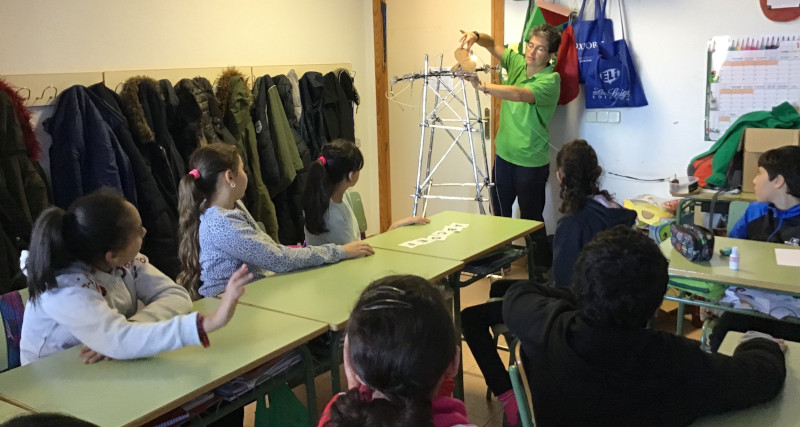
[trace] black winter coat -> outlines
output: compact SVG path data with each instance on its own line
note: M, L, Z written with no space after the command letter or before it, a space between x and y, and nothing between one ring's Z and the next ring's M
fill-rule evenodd
M53 116L45 121L44 127L52 136L52 144L50 148L50 166L55 202L60 208L67 209L73 201L102 187L110 187L118 189L134 206L138 205L133 174L128 156L122 149L112 127L115 123L109 123L105 120L113 117L105 117L97 107L86 87L75 85L60 94Z
M170 277L174 279L179 272L177 230L177 219L171 215L162 194L159 190L152 171L148 163L137 148L122 112L122 101L119 95L107 87L102 82L89 87L89 91L94 94L93 101L111 126L123 150L129 156L138 196L138 210L141 217L143 226L147 229L142 245L141 252L149 257L152 264Z
M323 102L324 80L323 75L318 72L306 72L299 81L302 109L302 114L300 120L300 126L302 138L307 142L310 151L311 159L316 159L319 155L321 147L328 141L325 128L323 112Z
M329 141L336 139L343 139L354 142L355 141L354 130L354 123L352 107L343 90L339 82L339 79L334 72L328 72L324 78L323 105L323 112L326 135Z
M126 82L121 95L123 102L122 106L134 141L148 164L171 215L177 224L178 212L178 184L183 175L187 172L183 160L177 150L167 125L165 108L156 82L152 79L140 77L133 77Z
M50 205L50 196L48 187L42 170L36 162L30 158L24 135L23 126L27 126L27 132L34 135L29 123L20 123L27 116L15 109L15 105L19 108L23 108L22 101L14 91L0 81L0 293L23 288L25 284L25 277L20 273L19 262L20 250L28 248L32 227L39 214ZM38 142L32 137L30 142L35 144L38 151Z

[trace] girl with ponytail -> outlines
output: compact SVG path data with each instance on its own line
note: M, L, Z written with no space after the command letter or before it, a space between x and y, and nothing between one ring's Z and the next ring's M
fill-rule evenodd
M349 391L338 395L329 403L319 423L319 427L359 426L382 427L445 427L469 425L464 403L450 397L436 396L445 377L453 377L457 373L460 357L456 332L440 291L422 277L409 276L390 276L373 282L364 290L350 316L344 343L344 363Z
M243 168L243 162L233 145L214 143L197 149L191 156L189 162L192 169L181 181L179 187L179 259L182 269L176 281L195 297L199 294L205 297L215 296L225 291L225 279L244 264L257 280L275 272L286 272L372 254L372 249L367 243L353 242L342 246L333 244L300 248L287 247L277 243L261 229L240 200L244 195L248 180Z
M302 201L305 218L305 232L306 244L319 245L327 243L344 244L360 240L360 231L351 205L344 195L347 189L356 185L364 162L362 154L354 143L343 139L337 139L323 146L318 159L310 165ZM392 224L389 230L405 225L430 223L428 219L418 216L403 219Z
M35 222L26 267L28 287L30 298L24 313L20 346L22 365L79 344L85 345L79 353L84 363L92 363L109 358L124 359L144 357L190 345L209 345L207 333L222 327L230 320L245 283L253 278L245 268L233 272L227 283L227 291L218 309L209 316L189 312L192 306L188 293L156 268L139 251L146 231L136 208L111 189L102 189L76 200L66 212L58 207L47 208ZM145 307L137 311L140 301Z

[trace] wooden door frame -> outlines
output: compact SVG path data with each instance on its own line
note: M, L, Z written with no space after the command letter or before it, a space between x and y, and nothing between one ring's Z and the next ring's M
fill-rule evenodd
M391 208L391 173L388 100L385 96L388 90L388 74L385 53L386 46L384 20L381 6L388 0L372 0L373 24L375 81L377 133L378 177L380 232L386 231L391 224L392 215ZM491 0L491 35L496 40L504 40L504 0ZM493 96L491 103L490 123L491 131L491 140L493 142L499 125L500 100ZM495 147L491 142L491 164L494 164ZM492 56L492 67L497 66L500 62ZM498 81L498 74L493 71L492 76L493 81Z

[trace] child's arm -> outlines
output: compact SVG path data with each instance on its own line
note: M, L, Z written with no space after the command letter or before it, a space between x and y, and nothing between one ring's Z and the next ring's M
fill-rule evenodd
M161 352L173 350L184 346L201 344L196 313L189 314L158 322L129 322L123 315L112 309L97 290L83 287L67 287L44 293L38 302L49 317L62 326L67 328L72 335L82 343L99 354L116 359L126 359L149 356Z
M249 273L246 265L243 265L232 275L227 284L225 292L222 297L218 308L212 313L204 317L198 313L195 319L198 334L200 337L200 342L204 347L209 345L206 334L214 331L226 325L232 317L239 299L245 291L244 285L252 281L253 275ZM84 363L94 363L103 360L107 360L113 358L106 356L102 353L94 350L85 344L79 354Z
M399 227L404 226L415 224L419 224L422 225L430 223L430 219L420 216L412 216L405 218L395 222L389 227L387 231L392 230Z
M175 316L190 313L192 306L191 299L187 291L152 265L146 256L138 253L129 272L133 275L133 282L136 297L146 306L129 318L130 321L149 322L154 322L171 318Z
M249 226L247 222L236 213L231 213L224 216L219 216L206 219L208 226L203 228L211 233L217 249L226 253L231 257L251 265L275 272L286 272L308 267L337 262L345 258L346 253L342 246L330 244L300 248L290 248L276 243L266 234Z

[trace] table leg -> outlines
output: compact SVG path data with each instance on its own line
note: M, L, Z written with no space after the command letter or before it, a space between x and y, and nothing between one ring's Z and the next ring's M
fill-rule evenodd
M309 426L313 427L317 425L317 415L315 381L315 376L313 358L306 344L299 348L304 366L307 406L309 421Z
M335 395L341 391L340 368L342 361L342 336L341 331L331 331L331 340L332 338L331 347L331 374L332 394Z
M526 249L526 253L527 267L529 279L533 279L535 277L534 272L535 269L533 247L535 243L533 242L532 234L525 235Z
M681 336L683 331L683 327L686 304L679 301L677 312L676 331L676 335ZM678 294L682 298L686 298L686 293L682 291Z
M454 322L459 340L460 344L461 330L461 315L460 292L460 279L461 273L458 272L451 275L448 280L451 289L453 293L453 308ZM460 361L457 375L454 379L455 384L453 394L454 397L463 401L464 397L463 370L463 362L462 353L459 352ZM463 348L462 344L459 348Z

